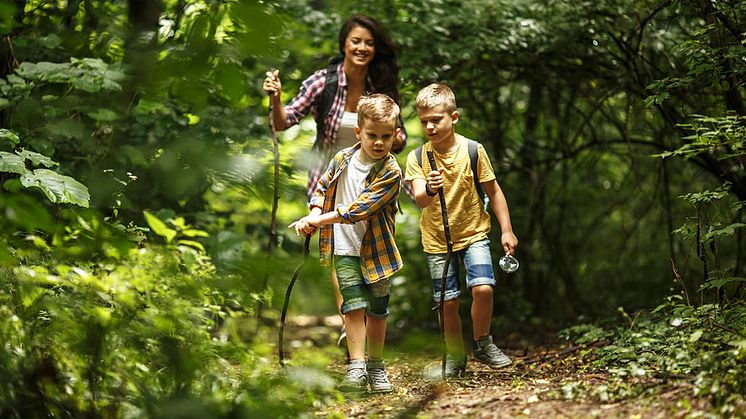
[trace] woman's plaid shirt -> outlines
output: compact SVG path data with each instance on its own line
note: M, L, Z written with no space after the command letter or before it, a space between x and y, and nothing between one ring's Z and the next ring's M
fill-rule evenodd
M310 200L309 207L320 207L323 214L336 210L342 218L344 223L367 222L368 227L364 235L360 251L362 272L365 279L370 283L389 277L401 269L403 265L401 257L395 242L395 216L398 210L397 199L400 191L402 175L396 158L390 153L372 167L365 181L365 188L355 201L348 205L334 205L339 176L347 167L353 155L361 147L359 143L352 147L344 149L336 154L319 180L315 191ZM323 225L319 231L320 263L325 266L331 265L334 248L333 225Z
M347 78L341 62L337 68L338 80L338 87L330 109L324 120L324 132L313 146L315 154L315 161L309 169L309 179L307 189L309 196L314 192L316 185L328 162L337 150L334 146L341 123L347 98ZM317 100L323 91L326 80L327 68L315 72L303 82L297 95L285 106L286 118L286 128L295 125L310 112L316 117ZM398 126L402 129L401 134L403 142L402 150L406 143L406 131L400 117Z

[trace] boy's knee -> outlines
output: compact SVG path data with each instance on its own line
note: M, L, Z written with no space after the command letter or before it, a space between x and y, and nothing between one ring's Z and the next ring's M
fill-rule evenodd
M444 312L448 313L455 312L453 311L458 312L460 303L458 299L453 299L455 300L448 300L444 302Z
M472 288L472 296L474 300L493 299L493 290L492 286L488 285L479 285Z

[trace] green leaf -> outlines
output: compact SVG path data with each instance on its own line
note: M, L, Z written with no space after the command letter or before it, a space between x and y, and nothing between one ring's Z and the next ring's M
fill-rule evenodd
M181 239L177 241L178 244L183 245L189 246L193 248L197 249L203 252L207 252L206 251L203 245L197 241Z
M25 166L25 162L23 158L15 154L4 152L0 152L0 172L7 172L11 173L24 174L28 171Z
M100 121L114 121L120 119L121 115L109 109L99 108L94 111L85 113L90 117L95 120Z
M201 230L193 229L186 229L181 232L184 236L191 237L207 237L210 235L206 232Z
M21 152L17 152L18 155L24 159L30 160L33 165L37 166L41 165L47 167L53 167L59 164L48 157L39 153L34 152L26 150L22 150Z
M52 34L39 38L39 43L45 47L49 49L53 49L59 46L62 42L62 38L53 32Z
M717 279L708 281L699 287L698 291L714 288L720 288L730 283L739 282L746 282L746 278L736 277L729 277L725 278Z
M12 131L5 129L0 129L0 139L6 139L14 145L16 145L20 143L20 139L17 134L16 134Z
M741 228L746 227L746 224L742 223L733 223L721 229L714 230L710 231L703 237L702 241L706 243L710 241L715 238L726 235L728 236L732 236L737 228Z
M34 187L40 189L52 203L69 203L78 205L87 208L89 205L90 196L87 187L76 180L70 177L62 175L47 169L37 169L32 172L28 172L21 176L21 182L24 187L29 188Z
M144 211L144 215L148 224L154 233L165 238L167 243L171 243L176 236L177 232L175 230L171 229L162 221L156 216L147 211Z
M689 342L691 343L695 342L699 340L703 334L703 331L701 330L697 330L691 334L689 338Z

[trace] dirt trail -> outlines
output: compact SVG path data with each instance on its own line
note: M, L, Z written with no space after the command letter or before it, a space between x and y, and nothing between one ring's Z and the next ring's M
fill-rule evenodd
M512 365L497 371L470 360L465 377L455 380L433 382L424 378L423 370L440 365L438 356L431 353L397 352L395 347L387 351L387 367L395 392L387 394L347 394L345 402L314 412L317 417L383 418L586 418L591 417L634 418L665 418L686 416L687 410L677 404L687 398L686 404L706 407L705 400L691 400L692 388L688 383L628 383L647 388L643 396L620 398L617 391L607 398L600 389L617 386L609 373L581 373L581 362L577 356L582 349L554 340L550 342L544 341L539 347L523 342L521 348L504 350L514 361ZM331 343L337 329L334 318L318 319L299 318L294 322L297 326L295 338L303 340L304 330L311 331L316 345ZM339 359L329 366L329 374L338 379L344 368L344 358L340 349ZM593 391L594 397L582 396Z

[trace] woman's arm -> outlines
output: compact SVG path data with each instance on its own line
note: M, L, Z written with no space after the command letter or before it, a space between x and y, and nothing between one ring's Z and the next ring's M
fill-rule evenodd
M263 89L270 98L270 103L271 115L274 129L277 131L284 131L286 128L286 114L281 98L281 82L279 76L279 70L275 70L266 72L266 76L263 83Z
M285 106L282 105L281 94L281 84L278 70L271 72L267 72L264 80L263 87L264 91L270 96L270 104L272 119L276 131L282 131L296 124L309 113L317 98L323 91L326 78L326 69L317 71L305 80L303 82L297 95Z

